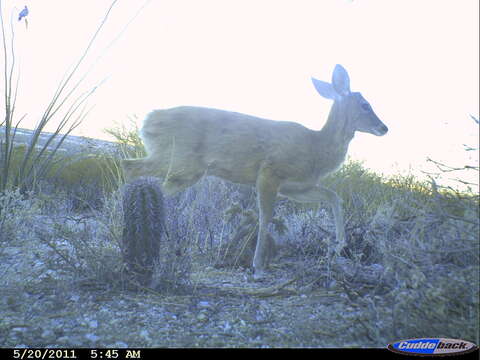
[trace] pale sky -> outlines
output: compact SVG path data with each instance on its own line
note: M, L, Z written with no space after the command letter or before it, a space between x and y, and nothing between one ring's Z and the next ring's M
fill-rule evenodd
M317 94L310 80L310 76L329 81L335 64L342 64L350 74L352 91L361 91L390 131L384 138L359 133L352 142L349 153L352 157L365 160L369 167L390 173L392 169L419 168L427 156L459 166L464 165L466 155L461 144L478 145L478 126L468 116L479 116L479 0L473 0L191 0L151 0L118 40L105 53L105 49L146 1L120 0L112 12L108 22L79 75L83 74L93 62L97 64L80 90L85 91L107 78L89 102L95 106L77 134L105 138L101 129L128 122L128 116L136 115L141 119L149 110L182 105L198 105L236 111L271 119L295 121L313 129L320 129L325 122L331 103ZM17 0L2 2L7 21L13 13L17 55L21 75L17 116L29 113L22 127L34 125L65 72L79 57L110 5L111 0ZM15 19L26 4L29 8L28 25ZM471 154L478 160L477 152Z

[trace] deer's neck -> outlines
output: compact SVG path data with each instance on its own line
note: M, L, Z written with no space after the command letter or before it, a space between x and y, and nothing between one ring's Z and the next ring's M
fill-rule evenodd
M347 147L347 148L354 135L354 131L349 125L347 108L342 101L335 101L331 109L326 123L322 129L318 133L318 135L321 139L323 143L331 144L331 145L335 144L339 147Z

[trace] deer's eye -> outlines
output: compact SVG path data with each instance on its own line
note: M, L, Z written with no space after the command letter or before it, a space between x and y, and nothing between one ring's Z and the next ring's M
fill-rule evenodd
M363 103L361 106L363 110L364 109L365 111L369 111L371 110L371 106L367 103Z

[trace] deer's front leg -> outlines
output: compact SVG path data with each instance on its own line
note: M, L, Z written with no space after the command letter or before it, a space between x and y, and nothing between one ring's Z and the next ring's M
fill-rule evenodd
M256 184L257 192L257 200L259 212L259 229L255 253L253 261L253 265L256 279L262 277L264 271L267 266L268 249L267 228L272 218L279 182L278 178L273 173L269 167L265 167L259 170Z
M336 228L336 240L335 251L338 255L341 249L345 246L345 228L342 207L342 200L336 193L326 188L316 185L284 185L279 190L280 194L286 196L294 201L306 203L311 202L317 202L323 200L327 201L332 208L334 216Z

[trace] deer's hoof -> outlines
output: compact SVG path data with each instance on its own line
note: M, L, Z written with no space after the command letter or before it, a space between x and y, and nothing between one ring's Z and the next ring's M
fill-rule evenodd
M253 280L256 281L261 281L266 279L267 275L267 273L262 269L255 269L253 275Z

